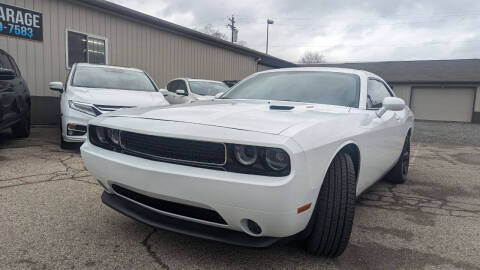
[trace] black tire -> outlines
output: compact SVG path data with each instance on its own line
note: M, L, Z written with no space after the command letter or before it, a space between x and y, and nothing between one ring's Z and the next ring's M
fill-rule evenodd
M399 159L395 165L387 175L386 174L385 180L390 183L395 184L402 184L406 182L408 173L410 156L410 136L407 136L405 140L403 148Z
M13 125L11 128L13 135L17 138L26 138L30 136L31 123L30 118L30 111L28 111L23 117L20 121Z
M328 170L321 188L310 224L311 228L311 232L306 241L306 247L308 252L317 256L336 257L341 255L344 251L348 244L352 228L355 210L356 192L356 176L353 162L349 154L345 153L339 153L334 159Z

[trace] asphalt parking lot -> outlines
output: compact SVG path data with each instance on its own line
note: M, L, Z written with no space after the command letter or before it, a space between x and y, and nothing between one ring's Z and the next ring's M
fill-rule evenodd
M78 150L68 151L60 150L58 143L58 128L33 128L31 138L16 141L5 132L0 133L0 269L206 269L227 268L256 269L260 268L279 269L480 269L480 143L476 144L480 131L480 125L467 124L471 138L458 140L446 123L432 124L418 124L412 147L412 162L408 182L404 185L395 186L380 182L359 198L350 245L342 256L336 259L315 258L305 253L300 244L296 243L259 250L235 247L163 231L158 231L121 215L101 203L100 197L102 190L84 168ZM449 132L448 137L440 132Z

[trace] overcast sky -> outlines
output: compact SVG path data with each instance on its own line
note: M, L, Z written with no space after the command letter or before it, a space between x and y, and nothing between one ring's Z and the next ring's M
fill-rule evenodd
M246 46L265 53L266 31L266 18L274 19L275 24L270 26L270 44L269 53L277 57L296 62L305 51L317 51L323 54L328 62L373 61L434 59L480 58L480 1L476 0L339 0L245 0L227 1L205 0L109 0L128 7L190 28L201 29L208 24L231 37L229 31L226 27L228 16L235 15L239 32L239 40L246 42Z

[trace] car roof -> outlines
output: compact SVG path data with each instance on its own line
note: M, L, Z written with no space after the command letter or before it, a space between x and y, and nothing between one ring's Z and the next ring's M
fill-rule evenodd
M177 78L175 78L169 81L170 83L170 81L179 80L196 81L212 82L219 83L225 83L221 81L212 80L202 79L196 79L181 77Z
M75 65L82 67L90 67L111 68L127 70L143 72L143 71L137 68L121 67L122 66L106 65L95 64L83 63L78 63Z
M297 67L293 68L288 68L274 69L261 72L259 73L265 73L284 72L289 71L310 72L314 71L321 72L335 72L353 74L369 77L375 77L380 78L379 76L370 72L363 70L351 69L345 68L323 67Z
M222 81L211 80L201 79L187 79L190 81L199 81L208 82L223 83Z

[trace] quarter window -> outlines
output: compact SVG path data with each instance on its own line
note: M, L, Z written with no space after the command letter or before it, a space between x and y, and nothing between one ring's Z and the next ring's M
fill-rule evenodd
M76 63L106 64L107 64L106 47L106 39L76 32L68 31L67 38L67 52L68 68L71 68L72 65Z
M2 53L0 53L0 68L4 69L8 69L13 70L15 71L11 63L8 58L8 56Z
M367 109L378 109L382 107L383 99L386 97L390 97L392 96L390 92L384 84L384 83L374 79L369 79L367 89Z
M21 76L21 72L18 66L14 60L11 56L8 56L8 57L10 61L12 66L13 66L14 70L15 71L17 76Z

